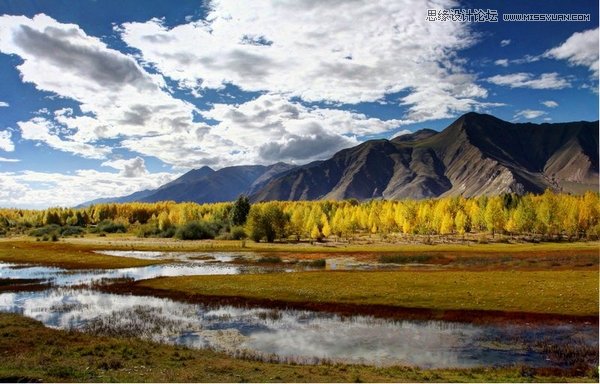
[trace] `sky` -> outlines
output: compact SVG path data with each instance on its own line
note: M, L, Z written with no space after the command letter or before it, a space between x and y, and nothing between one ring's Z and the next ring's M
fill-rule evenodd
M26 208L74 205L97 198L126 195L142 189L155 188L194 168L285 162L299 165L327 158L342 149L376 138L388 138L426 128L441 130L466 112L489 113L507 121L543 123L598 120L598 82L599 60L598 1L548 1L369 0L262 0L258 1L124 0L0 0L0 206ZM504 14L589 14L589 21L503 21ZM498 15L498 21L436 20L445 12L489 10Z

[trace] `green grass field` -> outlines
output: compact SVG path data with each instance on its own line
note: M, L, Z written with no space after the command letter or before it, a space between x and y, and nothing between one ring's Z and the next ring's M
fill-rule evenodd
M464 271L422 272L409 271L361 272L309 272L248 275L170 277L140 281L134 286L190 295L197 295L283 301L291 303L300 302L337 303L359 305L381 305L412 308L424 308L436 310L484 310L589 316L598 314L598 292L599 276L597 271L492 271L480 272Z
M592 369L584 372L526 368L522 367L424 370L406 367L378 367L342 364L309 366L262 362L238 359L207 350L192 350L184 347L161 345L135 339L101 337L46 328L40 322L18 315L0 313L0 355L0 382L26 382L39 381L62 382L282 382L493 382L597 382L597 376Z

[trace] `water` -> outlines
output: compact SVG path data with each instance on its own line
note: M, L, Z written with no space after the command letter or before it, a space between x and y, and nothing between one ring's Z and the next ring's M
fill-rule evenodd
M361 316L341 317L332 313L262 308L245 308L222 305L189 304L157 297L109 294L96 291L91 283L105 279L127 277L135 280L160 276L243 273L244 267L227 263L238 256L230 254L173 254L136 252L136 257L173 259L172 264L127 269L72 271L49 267L23 267L12 264L0 264L0 277L21 278L39 278L53 283L52 288L44 291L0 294L0 311L21 313L54 328L80 330L95 334L138 337L159 342L184 345L194 348L210 348L238 356L302 363L317 363L323 361L385 365L408 365L427 368L521 365L568 367L575 362L546 352L566 347L577 350L576 359L597 366L598 328L590 324L481 325L465 323L436 321L400 321Z
M57 286L87 285L113 279L126 279L138 280L164 276L214 275L238 274L242 272L243 267L222 263L211 263L207 261L197 261L199 262L165 264L140 267L113 269L69 270L53 267L35 266L31 267L12 264L0 263L0 278L29 279L39 279Z

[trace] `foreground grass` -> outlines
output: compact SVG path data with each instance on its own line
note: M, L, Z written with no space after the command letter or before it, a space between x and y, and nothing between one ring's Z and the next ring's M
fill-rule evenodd
M71 269L100 268L119 268L138 267L162 263L165 261L153 260L145 260L104 255L98 254L94 252L92 247L62 242L39 242L28 240L2 239L0 242L0 261L18 263L28 263L48 265Z
M292 303L316 302L361 305L378 305L439 310L470 310L522 312L583 316L598 315L598 292L599 276L597 271L562 271L488 271L484 272L460 271L426 272L405 271L365 272L310 272L249 275L167 277L138 281L134 286L184 295L235 297L258 300L274 300Z
M251 361L232 358L222 354L204 350L193 350L182 347L160 345L135 339L124 339L92 336L81 333L62 331L46 328L39 322L19 315L9 314L0 314L0 381L38 381L65 382L69 381L86 382L92 381L99 382L115 381L122 382L294 382L404 382L409 381L424 382L428 381L445 382L469 381L474 382L527 382L531 381L554 382L597 382L597 376L592 370L582 373L555 370L533 369L524 367L426 370L403 367L386 367L382 368L353 365L328 365L306 366Z

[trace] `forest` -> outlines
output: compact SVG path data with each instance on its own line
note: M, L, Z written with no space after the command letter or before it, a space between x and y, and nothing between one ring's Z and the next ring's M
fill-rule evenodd
M147 203L98 204L83 208L51 208L43 210L0 209L0 236L25 234L36 237L40 240L54 240L68 236L82 236L86 233L94 233L103 236L107 233L128 233L143 237L173 237L181 239L224 239L239 240L247 238L256 241L313 241L346 240L361 236L379 236L384 239L390 236L422 235L429 236L434 235L463 237L468 234L523 236L536 236L544 240L561 239L597 239L600 235L600 199L598 193L588 192L579 196L548 191L540 195L527 194L523 195L507 194L491 197L483 196L475 198L453 197L419 200L381 200L359 201L354 199L341 201L276 201L251 204L244 195L234 202L206 204L165 202Z

